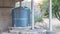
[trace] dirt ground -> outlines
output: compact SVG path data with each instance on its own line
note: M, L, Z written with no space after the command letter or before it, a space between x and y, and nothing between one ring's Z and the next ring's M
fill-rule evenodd
M37 22L35 25L36 28L49 30L49 19L48 18L44 18L43 21L43 23L41 23ZM54 18L52 19L53 31L57 31L60 32L60 21L58 19Z

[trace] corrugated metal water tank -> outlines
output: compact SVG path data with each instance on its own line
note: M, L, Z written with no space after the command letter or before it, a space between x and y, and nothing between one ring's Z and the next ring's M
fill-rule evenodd
M13 9L12 14L12 25L14 26L15 25L17 27L25 27L30 26L30 9L26 7L22 8L24 7L21 7Z

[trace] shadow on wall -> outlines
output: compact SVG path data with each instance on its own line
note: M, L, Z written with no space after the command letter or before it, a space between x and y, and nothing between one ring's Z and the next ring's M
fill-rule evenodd
M2 32L8 30L8 27L11 26L12 21L11 18L11 8L0 8L0 32Z

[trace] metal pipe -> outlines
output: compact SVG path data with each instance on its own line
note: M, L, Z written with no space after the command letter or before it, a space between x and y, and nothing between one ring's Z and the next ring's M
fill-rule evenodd
M34 0L31 0L31 5L32 17L32 29L34 29Z
M50 0L49 12L49 30L52 31L52 0Z
M16 0L14 0L14 7L13 8L17 7L15 6L16 2Z
M20 8L22 4L22 3L20 0Z

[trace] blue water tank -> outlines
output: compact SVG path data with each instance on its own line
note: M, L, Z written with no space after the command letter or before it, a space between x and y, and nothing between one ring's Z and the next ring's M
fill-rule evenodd
M15 27L26 27L31 25L30 18L30 9L26 7L25 8L21 7L17 8L16 8L12 10L12 26L14 27L15 24Z

